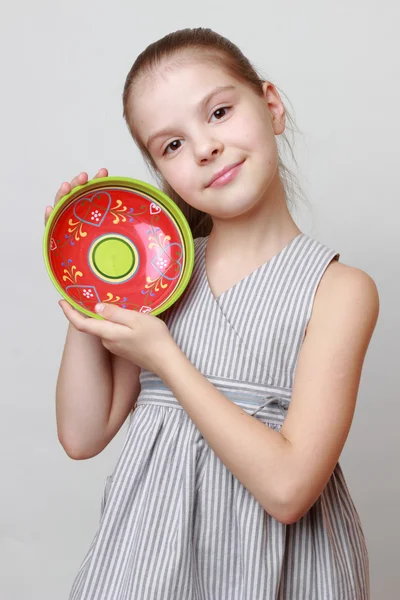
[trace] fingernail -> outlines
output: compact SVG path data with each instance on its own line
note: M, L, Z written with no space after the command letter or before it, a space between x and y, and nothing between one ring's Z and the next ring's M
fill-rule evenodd
M96 312L99 313L103 312L104 308L104 305L102 304L96 304L95 309Z

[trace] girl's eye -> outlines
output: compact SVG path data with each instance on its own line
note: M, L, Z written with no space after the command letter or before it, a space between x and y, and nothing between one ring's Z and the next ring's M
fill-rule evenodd
M163 152L163 155L169 154L173 153L180 148L182 143L181 140L177 139L169 143L166 147ZM214 117L218 120L222 119L228 112L230 108L229 106L225 106L227 107L222 107L217 109L212 113L212 117Z
M168 154L175 151L179 149L181 142L181 140L175 140L169 144L168 145L165 149L163 153L163 155Z
M229 109L229 107L221 107L213 112L212 117L215 116L218 120L224 117L227 113Z

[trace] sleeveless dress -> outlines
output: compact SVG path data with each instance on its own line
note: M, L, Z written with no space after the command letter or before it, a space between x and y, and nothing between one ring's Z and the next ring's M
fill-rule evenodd
M130 418L127 436L118 462L105 487L99 527L73 585L69 600L365 600L369 598L369 574L367 550L359 519L338 463L321 495L305 516L291 525L282 524L270 516L215 455L191 420L159 377L143 369L140 376L141 389L136 408ZM331 261L339 259L339 254L302 232L267 262L215 299L209 286L205 266L206 237L195 239L195 265L191 280L184 294L163 316L175 341L194 365L226 396L268 427L280 430L290 402L297 359L311 313L315 294L322 275Z

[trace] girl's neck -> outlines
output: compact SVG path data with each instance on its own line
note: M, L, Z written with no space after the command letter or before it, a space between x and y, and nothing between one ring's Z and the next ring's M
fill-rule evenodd
M277 172L269 187L266 197L251 211L236 219L229 220L213 220L213 227L207 243L209 256L233 259L238 256L249 258L274 255L292 239L301 232L291 216L287 206L284 186Z

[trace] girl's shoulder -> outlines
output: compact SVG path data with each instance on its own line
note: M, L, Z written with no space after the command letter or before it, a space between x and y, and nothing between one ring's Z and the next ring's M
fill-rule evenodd
M333 313L341 312L344 320L348 320L349 323L362 315L367 329L376 322L379 311L379 293L375 282L371 276L361 269L333 260L327 267L322 276L317 289L314 301L312 315L309 324L309 328L319 317L324 318Z
M379 310L379 297L377 287L371 276L361 269L341 262L340 253L317 238L303 232L299 237L300 242L306 250L304 254L299 251L300 261L300 266L306 269L315 270L319 273L319 277L313 279L315 286L312 303L311 316L306 329L306 333L311 327L320 330L320 324L333 324L332 316L342 319L342 323L347 322L351 329L351 323L361 314L365 319L364 326L367 330L375 324Z

